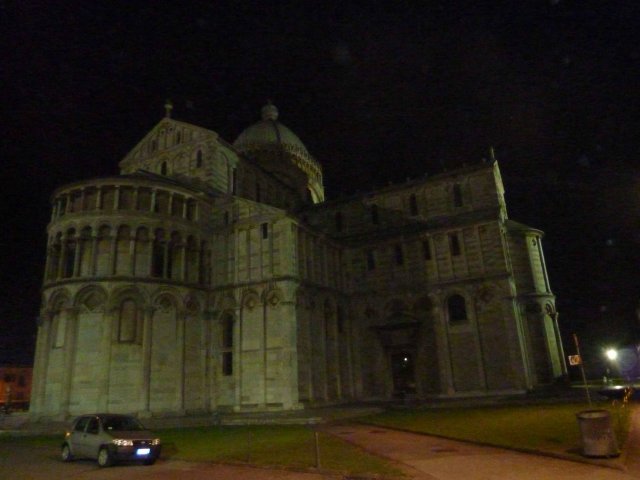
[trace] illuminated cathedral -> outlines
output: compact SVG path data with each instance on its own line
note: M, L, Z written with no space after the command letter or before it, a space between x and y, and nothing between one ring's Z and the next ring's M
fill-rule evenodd
M31 412L33 418L61 418L94 411L135 413L140 417L228 412L285 411L325 405L410 398L426 403L434 399L523 393L552 383L566 375L556 311L542 248L542 232L508 218L499 166L494 159L342 199L325 200L322 166L289 128L280 123L275 105L263 106L261 120L244 130L232 144L210 129L175 120L168 102L166 116L119 162L120 175L75 182L58 188L52 196L44 283L35 357Z

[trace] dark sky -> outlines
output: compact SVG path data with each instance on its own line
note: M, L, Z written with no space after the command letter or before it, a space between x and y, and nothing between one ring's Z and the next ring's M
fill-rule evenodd
M117 173L117 162L162 118L165 98L174 100L174 117L213 129L230 141L259 118L259 109L269 98L279 107L281 121L293 130L323 166L328 197L362 191L483 159L493 145L504 175L510 217L545 230L547 262L565 336L575 331L594 343L635 341L635 309L640 298L640 120L640 1L599 0L363 2L196 2L0 1L0 73L2 128L1 148L4 232L0 270L0 361L30 362L45 254L45 229L50 215L49 196L56 187L78 179Z

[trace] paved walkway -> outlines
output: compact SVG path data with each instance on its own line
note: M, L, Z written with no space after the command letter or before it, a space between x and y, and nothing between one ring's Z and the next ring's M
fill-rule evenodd
M372 453L392 460L412 478L418 480L490 480L494 479L523 480L545 480L549 479L578 480L627 480L640 478L634 474L616 469L536 455L520 453L504 449L482 446L423 435L397 431L364 425L346 424L328 427L328 432L360 447Z

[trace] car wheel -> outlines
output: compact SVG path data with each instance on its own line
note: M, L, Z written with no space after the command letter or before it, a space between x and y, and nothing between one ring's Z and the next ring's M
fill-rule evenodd
M143 462L144 465L149 466L154 464L156 460L155 458L151 458L146 460Z
M61 452L61 458L63 462L68 462L73 460L73 456L71 452L70 448L68 444L64 444L62 447Z
M97 462L100 467L108 467L112 465L113 464L113 460L111 455L106 447L102 447L98 453Z

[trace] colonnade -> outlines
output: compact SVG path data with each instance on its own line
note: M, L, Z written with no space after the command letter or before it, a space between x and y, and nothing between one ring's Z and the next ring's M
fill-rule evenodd
M56 220L65 215L82 212L93 211L109 211L130 210L156 213L169 215L191 221L197 221L199 214L197 201L189 196L168 190L147 186L111 184L99 185L91 184L60 193L53 202L52 220Z
M88 226L81 229L70 228L64 232L60 232L50 237L45 275L45 283L68 278L87 277L124 276L164 278L186 283L201 284L211 284L211 249L208 241L198 241L194 235L186 235L174 230L169 236L163 228L158 228L152 231L146 227L133 228L127 225L122 225L116 228L107 225L96 228Z

